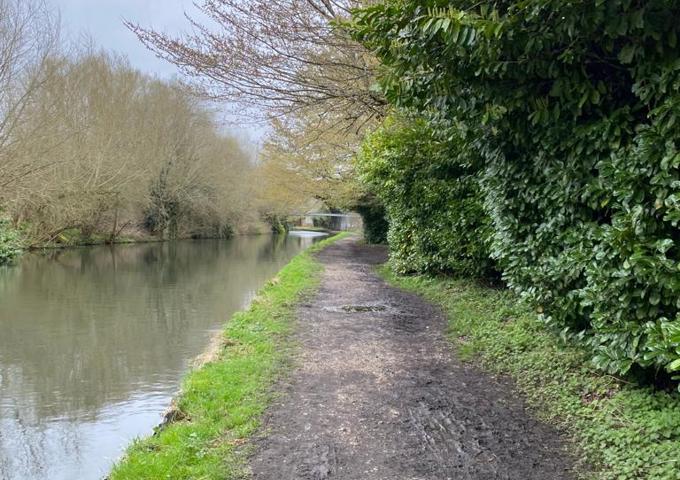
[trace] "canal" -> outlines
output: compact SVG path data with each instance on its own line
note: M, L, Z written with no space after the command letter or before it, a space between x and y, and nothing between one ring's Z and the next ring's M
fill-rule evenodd
M299 233L287 236L249 236L226 239L76 248L26 255L14 266L0 267L0 480L78 480L101 479L135 436L150 434L176 391L193 358L201 353L217 330L235 311L245 307L259 288L296 254L320 237Z

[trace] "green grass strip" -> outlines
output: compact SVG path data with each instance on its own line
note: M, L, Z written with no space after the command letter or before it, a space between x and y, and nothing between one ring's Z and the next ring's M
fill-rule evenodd
M313 253L348 235L344 233L319 242L298 255L263 288L247 310L235 314L224 328L224 344L215 359L187 375L176 403L183 419L170 424L155 435L135 441L118 464L114 466L109 478L113 480L169 479L178 480L238 479L248 477L247 458L249 451L247 439L260 427L261 417L273 395L272 388L276 380L284 371L290 357L291 346L288 339L295 322L295 306L302 296L310 294L318 284L323 266L313 258Z
M583 478L622 480L635 479L680 480L680 396L674 393L657 392L625 383L618 379L595 372L580 349L565 344L557 337L548 332L533 313L510 292L481 286L472 281L421 276L407 277L394 275L386 266L380 272L391 284L420 295L443 308L449 319L449 334L463 360L472 361L488 371L511 376L538 416L560 427L572 435Z

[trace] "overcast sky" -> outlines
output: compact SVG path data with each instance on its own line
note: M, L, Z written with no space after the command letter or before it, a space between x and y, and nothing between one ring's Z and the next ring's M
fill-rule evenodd
M81 35L90 35L98 45L106 49L126 54L129 58L133 66L145 72L168 78L176 73L174 66L157 58L141 45L134 34L122 24L125 19L169 33L180 33L189 29L183 12L196 13L192 0L49 0L61 12L63 31L67 38L77 39Z
M128 57L133 67L147 73L167 79L179 74L176 68L167 62L157 58L140 43L134 34L123 25L123 20L128 20L141 25L172 34L180 34L191 29L184 15L185 11L195 18L202 18L191 0L48 0L61 14L62 32L66 38L77 41L79 37L89 36L96 44L104 49L124 54ZM263 127L250 126L236 129L233 125L227 125L229 130L247 139L257 143L265 133Z

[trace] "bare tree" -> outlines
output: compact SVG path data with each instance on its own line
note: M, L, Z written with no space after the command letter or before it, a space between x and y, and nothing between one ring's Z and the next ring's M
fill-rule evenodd
M59 43L58 19L41 0L0 0L0 214L9 216L22 230L27 245L41 245L55 241L70 241L66 233L86 239L98 237L113 241L127 228L126 234L148 234L144 227L150 215L155 193L172 224L170 235L222 235L226 227L239 229L240 223L251 220L247 186L244 181L252 167L249 159L234 139L221 134L210 111L185 86L155 80L131 68L126 58L95 51L90 47L64 49ZM165 228L157 234L166 235L169 230Z
M17 161L17 152L21 147L21 142L26 140L25 122L27 109L48 78L47 62L56 49L59 36L58 22L42 1L34 0L0 0L0 193L12 184L44 167L31 162L27 163ZM33 124L31 134L35 137L30 140L38 143L42 132L41 125ZM23 135L19 135L18 131L23 129Z
M132 69L125 58L86 49L77 54L49 58L44 67L49 80L34 95L22 112L22 120L12 134L17 140L9 158L11 166L25 166L33 172L1 190L0 207L18 224L22 224L25 238L30 246L63 240L65 231L76 232L84 239L98 238L113 241L122 234L143 235L150 233L172 236L201 235L210 236L223 234L226 226L238 230L241 220L250 220L244 178L252 165L235 140L220 133L211 112L182 85L158 81ZM39 129L41 137L36 139L34 132Z
M350 9L366 2L358 0L206 0L196 6L211 21L204 23L187 16L194 33L176 37L127 22L128 26L144 44L159 56L179 66L205 94L214 99L235 102L240 108L245 107L248 115L285 116L307 109L313 109L318 115L330 111L343 126L358 129L366 122L383 114L385 103L380 94L373 90L375 62L373 56L340 29L333 27L335 23L349 16Z

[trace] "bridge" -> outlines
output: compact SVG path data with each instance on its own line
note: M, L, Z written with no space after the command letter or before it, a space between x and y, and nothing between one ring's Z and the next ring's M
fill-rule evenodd
M287 215L293 217L305 217L309 216L314 217L359 217L359 215L353 212L347 213L329 213L313 212L308 213L294 213Z
M286 216L289 218L299 218L299 226L302 227L320 226L332 230L344 231L349 230L358 230L362 228L362 220L359 214L353 212L347 213L305 212L307 213L293 213ZM324 225L316 225L314 219L324 220Z

